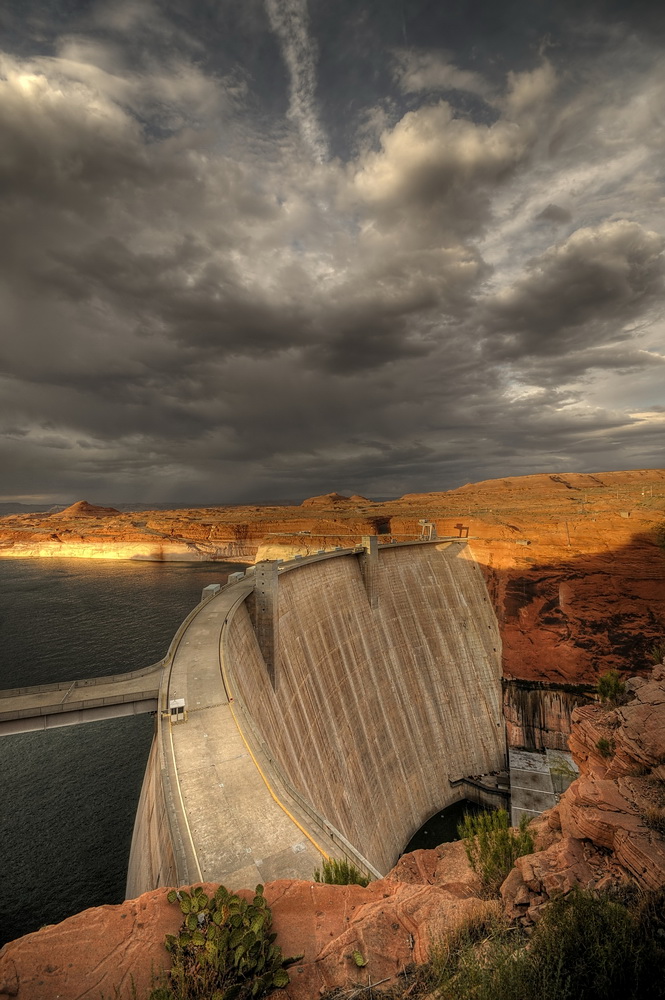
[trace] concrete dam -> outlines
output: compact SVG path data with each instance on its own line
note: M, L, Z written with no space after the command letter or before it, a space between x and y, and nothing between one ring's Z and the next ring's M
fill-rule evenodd
M375 535L360 547L323 553L285 563L259 563L201 604L181 630L162 677L158 723L136 819L127 886L128 897L158 886L220 880L235 888L277 878L310 878L322 855L348 858L370 874L386 874L415 832L437 811L466 796L463 779L506 768L506 746L501 693L501 647L498 627L480 570L466 541L454 540L378 545Z

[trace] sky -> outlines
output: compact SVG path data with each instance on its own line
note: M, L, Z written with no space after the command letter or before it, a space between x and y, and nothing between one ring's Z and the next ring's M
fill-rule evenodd
M5 0L0 19L0 501L232 503L300 498L335 490L375 497L454 488L469 481L532 473L661 467L665 440L665 341L663 311L665 211L665 6L657 0L110 0Z

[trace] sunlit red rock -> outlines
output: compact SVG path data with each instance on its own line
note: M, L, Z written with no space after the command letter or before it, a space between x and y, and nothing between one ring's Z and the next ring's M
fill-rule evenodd
M556 808L538 818L540 852L519 859L501 890L508 916L535 920L539 910L556 892L567 892L575 885L588 888L631 880L644 889L657 889L665 886L665 838L649 821L650 810L665 816L665 671L665 665L655 666L648 678L634 687L634 700L616 709L588 706L575 710L570 744L573 756L582 772L563 795Z
M391 980L409 964L426 961L432 942L469 915L485 911L492 905L473 897L461 898L436 885L411 884L385 879L367 886L333 886L301 881L279 881L268 884L264 891L273 912L273 926L285 955L303 954L303 959L290 968L291 985L277 995L292 1000L309 1000L329 988L367 985L369 975L374 983ZM6 945L0 954L0 995L25 1000L77 1000L98 995L131 997L132 981L139 997L147 996L153 973L169 965L169 957L163 945L165 935L176 931L183 917L177 908L166 901L167 889L159 889L119 905L94 908ZM360 969L353 958L353 951L358 950L368 964ZM213 892L217 885L205 885L206 891Z

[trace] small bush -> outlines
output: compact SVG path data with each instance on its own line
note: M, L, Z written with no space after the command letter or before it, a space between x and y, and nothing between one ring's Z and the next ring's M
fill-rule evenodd
M178 903L185 918L178 935L166 935L166 947L172 956L172 967L166 977L166 984L152 990L149 1000L258 1000L274 988L286 986L290 980L284 966L298 959L283 959L280 947L274 944L276 934L270 932L272 916L264 896L262 886L258 884L252 904L238 896L230 894L224 886L219 887L211 900L199 885L190 893L172 890L167 897L171 903Z
M662 663L665 658L665 641L661 641L653 644L650 649L649 654L653 664L657 665Z
M599 677L596 689L602 703L608 705L616 705L621 703L625 697L626 689L618 671L614 670L610 670Z
M665 920L665 892L641 894L628 907L606 896L575 889L566 897L560 897L545 908L530 937L499 919L480 925L463 925L450 933L432 953L426 984L432 996L440 1000L644 1000L661 1000L665 995L665 950L661 939Z
M454 1000L485 996L482 991L487 979L494 974L504 951L512 951L518 940L522 941L522 935L517 931L512 933L506 921L495 914L480 914L468 919L450 931L431 951L429 964L422 972L422 977L425 981L428 994L441 1000Z
M562 756L555 758L555 762L550 765L550 773L567 780L574 781L579 775L578 770L567 760Z
M647 826L665 838L665 809L659 808L647 808L642 818Z
M604 1000L609 997L642 997L644 980L649 978L649 962L642 933L638 923L626 907L602 897L574 889L567 897L554 900L546 910L532 938L528 952L522 959L533 996L549 995Z
M512 868L516 859L521 856L532 853L534 847L533 838L528 829L528 820L526 816L522 816L517 834L510 829L508 811L502 809L494 811L484 811L474 815L466 814L457 831L459 836L463 840L466 853L471 866L478 876L486 896L498 895L500 887Z
M656 543L661 548L665 549L665 522L663 522L657 526L654 531Z
M615 754L615 741L612 739L608 739L602 736L595 744L596 748L603 757L610 758Z
M316 869L314 873L314 881L320 883L343 885L355 884L366 887L372 879L363 875L356 866L344 859L331 859L322 861L322 870Z

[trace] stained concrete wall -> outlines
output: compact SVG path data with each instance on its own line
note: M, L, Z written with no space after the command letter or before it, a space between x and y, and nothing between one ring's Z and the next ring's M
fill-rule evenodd
M170 825L162 782L160 759L160 741L154 738L148 760L135 820L126 887L126 898L131 899L152 888L177 885L178 881Z
M168 741L169 723L164 717L169 704L169 686L172 666L181 642L190 624L211 599L210 594L192 609L177 629L162 663L164 667L161 678L154 736L146 767L135 819L129 859L125 898L134 898L147 891L164 885L173 886L182 883L179 874L187 871L173 797L172 779L166 758L165 745Z
M378 606L371 608L357 556L349 555L307 564L280 575L278 602L279 639L273 688L246 605L241 605L228 623L225 663L235 691L278 764L297 791L353 844L381 872L389 870L411 837L433 813L464 796L462 787L451 788L449 781L505 767L505 737L501 706L500 636L481 573L465 543L381 548L374 583Z
M571 719L574 708L594 700L588 692L550 688L534 682L530 687L523 681L503 680L504 715L506 722L508 742L511 747L533 750L567 750L572 724Z

